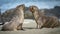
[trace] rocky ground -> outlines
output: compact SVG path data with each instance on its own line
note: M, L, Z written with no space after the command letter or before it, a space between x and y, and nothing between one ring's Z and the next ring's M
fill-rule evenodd
M55 28L51 29L53 28L48 28L38 29L34 28L36 27L36 24L34 20L30 19L25 19L24 22L23 26L24 30L12 31L0 31L0 34L60 34L60 26L59 28ZM0 26L0 30L1 28L3 26Z

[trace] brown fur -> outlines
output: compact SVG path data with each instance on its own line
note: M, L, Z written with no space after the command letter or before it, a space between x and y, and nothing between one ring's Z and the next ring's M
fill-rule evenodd
M14 9L15 12L13 13L15 13L13 17L10 22L7 23L3 25L2 30L3 31L16 31L20 29L20 30L23 29L22 26L24 19L24 13L25 5L23 4L18 6L17 6L15 10Z
M44 13L40 11L40 13L38 7L34 6L30 6L30 10L34 16L35 20L37 24L37 28L43 28L44 27L49 28L53 28L57 26L58 26L59 22L58 18L55 16L48 16L44 15Z

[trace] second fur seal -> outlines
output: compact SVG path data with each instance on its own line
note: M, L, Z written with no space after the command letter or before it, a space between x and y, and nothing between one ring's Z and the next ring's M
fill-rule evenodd
M40 29L44 27L49 28L51 28L58 27L59 23L59 19L55 16L48 16L44 15L44 12L39 11L38 7L36 6L30 6L30 10L32 13L35 19L37 25L36 28L40 28Z

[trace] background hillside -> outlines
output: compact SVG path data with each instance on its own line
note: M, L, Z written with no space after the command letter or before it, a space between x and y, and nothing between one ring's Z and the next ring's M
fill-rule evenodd
M40 9L40 11L42 11L46 14L44 15L51 16L55 16L59 18L60 18L60 6L55 6L54 8L50 9ZM11 8L13 9L6 10L1 16L2 17L2 21L6 22L11 20L12 19L15 8ZM24 15L25 19L34 19L34 18L32 14L29 10L29 6L28 8L27 6L24 12Z

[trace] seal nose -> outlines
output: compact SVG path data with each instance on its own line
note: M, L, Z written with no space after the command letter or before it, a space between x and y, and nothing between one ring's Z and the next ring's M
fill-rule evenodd
M33 8L34 7L30 7L30 11L32 12Z

